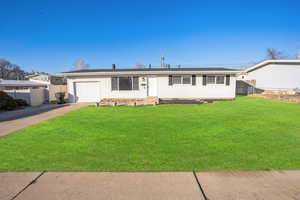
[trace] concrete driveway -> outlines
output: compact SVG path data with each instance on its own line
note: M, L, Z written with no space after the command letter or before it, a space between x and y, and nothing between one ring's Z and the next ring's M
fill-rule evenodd
M47 105L36 107L30 107L26 109L0 113L0 137L16 131L18 130L34 124L63 114L70 111L81 108L82 107L90 105L86 103L78 103L76 104L53 105Z
M145 172L130 173L124 172L119 173L101 172L73 172L19 173L0 173L0 200L9 200L13 199L20 200L87 200L107 200L111 199L118 200L138 200L143 199L150 200L204 200L208 199L213 200L261 200L265 199L276 200L293 200L300 199L300 171L294 171L264 171L240 172L236 171L220 172Z

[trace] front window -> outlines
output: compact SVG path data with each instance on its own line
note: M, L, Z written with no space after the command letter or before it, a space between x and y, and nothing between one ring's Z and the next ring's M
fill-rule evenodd
M173 76L172 79L172 83L175 84L191 84L191 76Z
M182 83L185 84L191 84L191 76L183 76L182 79Z
M132 77L118 77L119 81L118 87L119 85L119 90L132 90Z
M174 83L172 84L181 84L182 82L182 77L180 76L173 76L172 82Z
M225 77L223 76L216 76L216 84L224 84L225 80Z
M225 76L221 75L217 75L219 76L207 76L207 84L224 84L225 82Z
M112 77L111 80L111 86L113 91L131 90L139 90L139 77L131 76L127 76L129 77Z
M214 76L207 76L207 84L215 84L216 77Z

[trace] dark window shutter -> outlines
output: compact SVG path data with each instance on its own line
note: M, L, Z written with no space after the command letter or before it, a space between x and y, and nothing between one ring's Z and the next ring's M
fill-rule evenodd
M226 84L227 86L230 85L230 75L226 75Z
M118 77L112 77L111 80L111 88L114 92L114 90L118 90Z
M135 90L139 90L139 77L133 77L133 88L131 89Z
M205 75L203 75L203 83L204 87L206 84L206 80L207 76Z
M172 84L172 75L169 75L169 86L173 85Z
M192 85L196 85L196 75L192 75Z

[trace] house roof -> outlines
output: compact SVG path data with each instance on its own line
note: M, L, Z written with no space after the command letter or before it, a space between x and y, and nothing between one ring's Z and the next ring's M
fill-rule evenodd
M28 78L30 78L43 75L46 76L52 76L50 74L42 73L34 73L36 74L32 74L25 76Z
M6 80L0 79L0 86L22 86L27 87L25 86L30 87L38 87L47 86L47 84L35 82L34 81L22 80Z
M232 74L236 74L240 72L241 71L237 69L221 68L144 68L138 69L140 68L125 69L120 68L115 70L111 69L89 69L79 70L66 72L60 73L65 76L86 75L103 75L124 74L177 74L181 73L185 74L196 73L221 73Z
M300 65L300 60L266 60L246 69L245 70L244 72L247 73L263 67L270 64L275 64L292 65Z

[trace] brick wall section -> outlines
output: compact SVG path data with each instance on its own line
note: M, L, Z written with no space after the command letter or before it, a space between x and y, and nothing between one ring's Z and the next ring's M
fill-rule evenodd
M288 92L275 92L277 93L271 92L265 92L261 94L253 94L249 96L254 96L260 98L269 99L274 100L287 102L300 104L300 94L291 94Z
M101 100L100 105L103 106L124 106L122 105L131 106L148 105L156 105L159 103L159 99L156 97L148 97L146 98L105 98Z
M177 102L180 104L183 103L183 104L187 103L184 101L192 101L200 103L206 103L216 101L222 101L235 100L232 98L227 98L229 99L224 98L216 99L212 99L192 98L163 98L151 97L147 97L145 98L105 98L101 100L99 105L102 106L133 106L152 105L157 105L164 101L172 103Z

